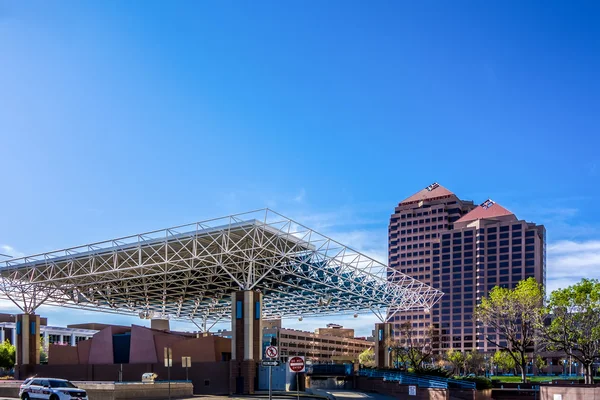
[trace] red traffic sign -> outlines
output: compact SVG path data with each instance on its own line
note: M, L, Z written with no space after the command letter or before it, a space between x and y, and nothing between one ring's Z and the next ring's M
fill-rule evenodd
M294 356L296 357L292 357L289 361L289 368L291 372L297 372L295 373L301 372L305 372L305 360L303 356Z
M275 346L268 346L265 351L265 353L266 357L271 358L277 358L278 356L278 348Z

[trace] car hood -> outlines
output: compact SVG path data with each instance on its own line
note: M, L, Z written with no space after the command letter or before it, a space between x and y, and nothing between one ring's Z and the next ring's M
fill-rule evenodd
M76 388L53 388L56 390L66 391L73 392L77 392L82 393L86 391L84 389Z

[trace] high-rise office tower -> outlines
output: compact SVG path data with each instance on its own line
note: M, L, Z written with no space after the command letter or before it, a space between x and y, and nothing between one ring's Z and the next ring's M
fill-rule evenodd
M463 351L477 350L484 352L495 351L496 347L486 341L486 336L498 342L503 340L486 327L477 327L472 318L477 302L496 285L512 288L522 279L532 277L545 285L545 228L519 219L511 212L489 199L477 207L471 202L460 200L457 196L437 184L433 184L400 203L391 218L389 230L389 265L444 292L442 300L428 312L405 313L394 317L394 329L401 323L411 322L415 335L427 336L427 331L431 328L434 339L433 348L441 352L451 348Z
M475 207L472 201L465 201L460 199L453 193L436 183L434 183L399 203L391 217L388 234L389 240L389 266L425 283L433 286L434 266L439 264L439 255L434 255L434 245L439 243L442 233L452 229L455 222L465 215ZM412 324L415 338L427 337L427 332L432 326L434 309L427 312L409 312L394 316L393 334L398 338L400 324L408 322Z

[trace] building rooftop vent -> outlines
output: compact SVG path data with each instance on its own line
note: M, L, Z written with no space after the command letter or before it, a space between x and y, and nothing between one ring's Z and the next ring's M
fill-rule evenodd
M434 182L434 183L430 185L427 187L426 188L427 191L431 191L435 189L440 186L437 182Z
M489 199L487 200L481 204L481 206L483 209L487 209L493 206L496 203L493 200Z

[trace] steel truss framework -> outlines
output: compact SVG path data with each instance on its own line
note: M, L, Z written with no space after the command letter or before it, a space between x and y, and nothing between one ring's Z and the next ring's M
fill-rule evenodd
M14 302L23 312L30 313L42 304L56 305L139 316L143 318L166 318L191 321L204 330L219 320L230 318L231 292L239 290L256 290L263 293L263 318L291 317L350 314L373 312L383 321L391 318L399 311L431 308L444 293L407 276L269 209L254 211L57 251L5 261L0 266L0 294Z

